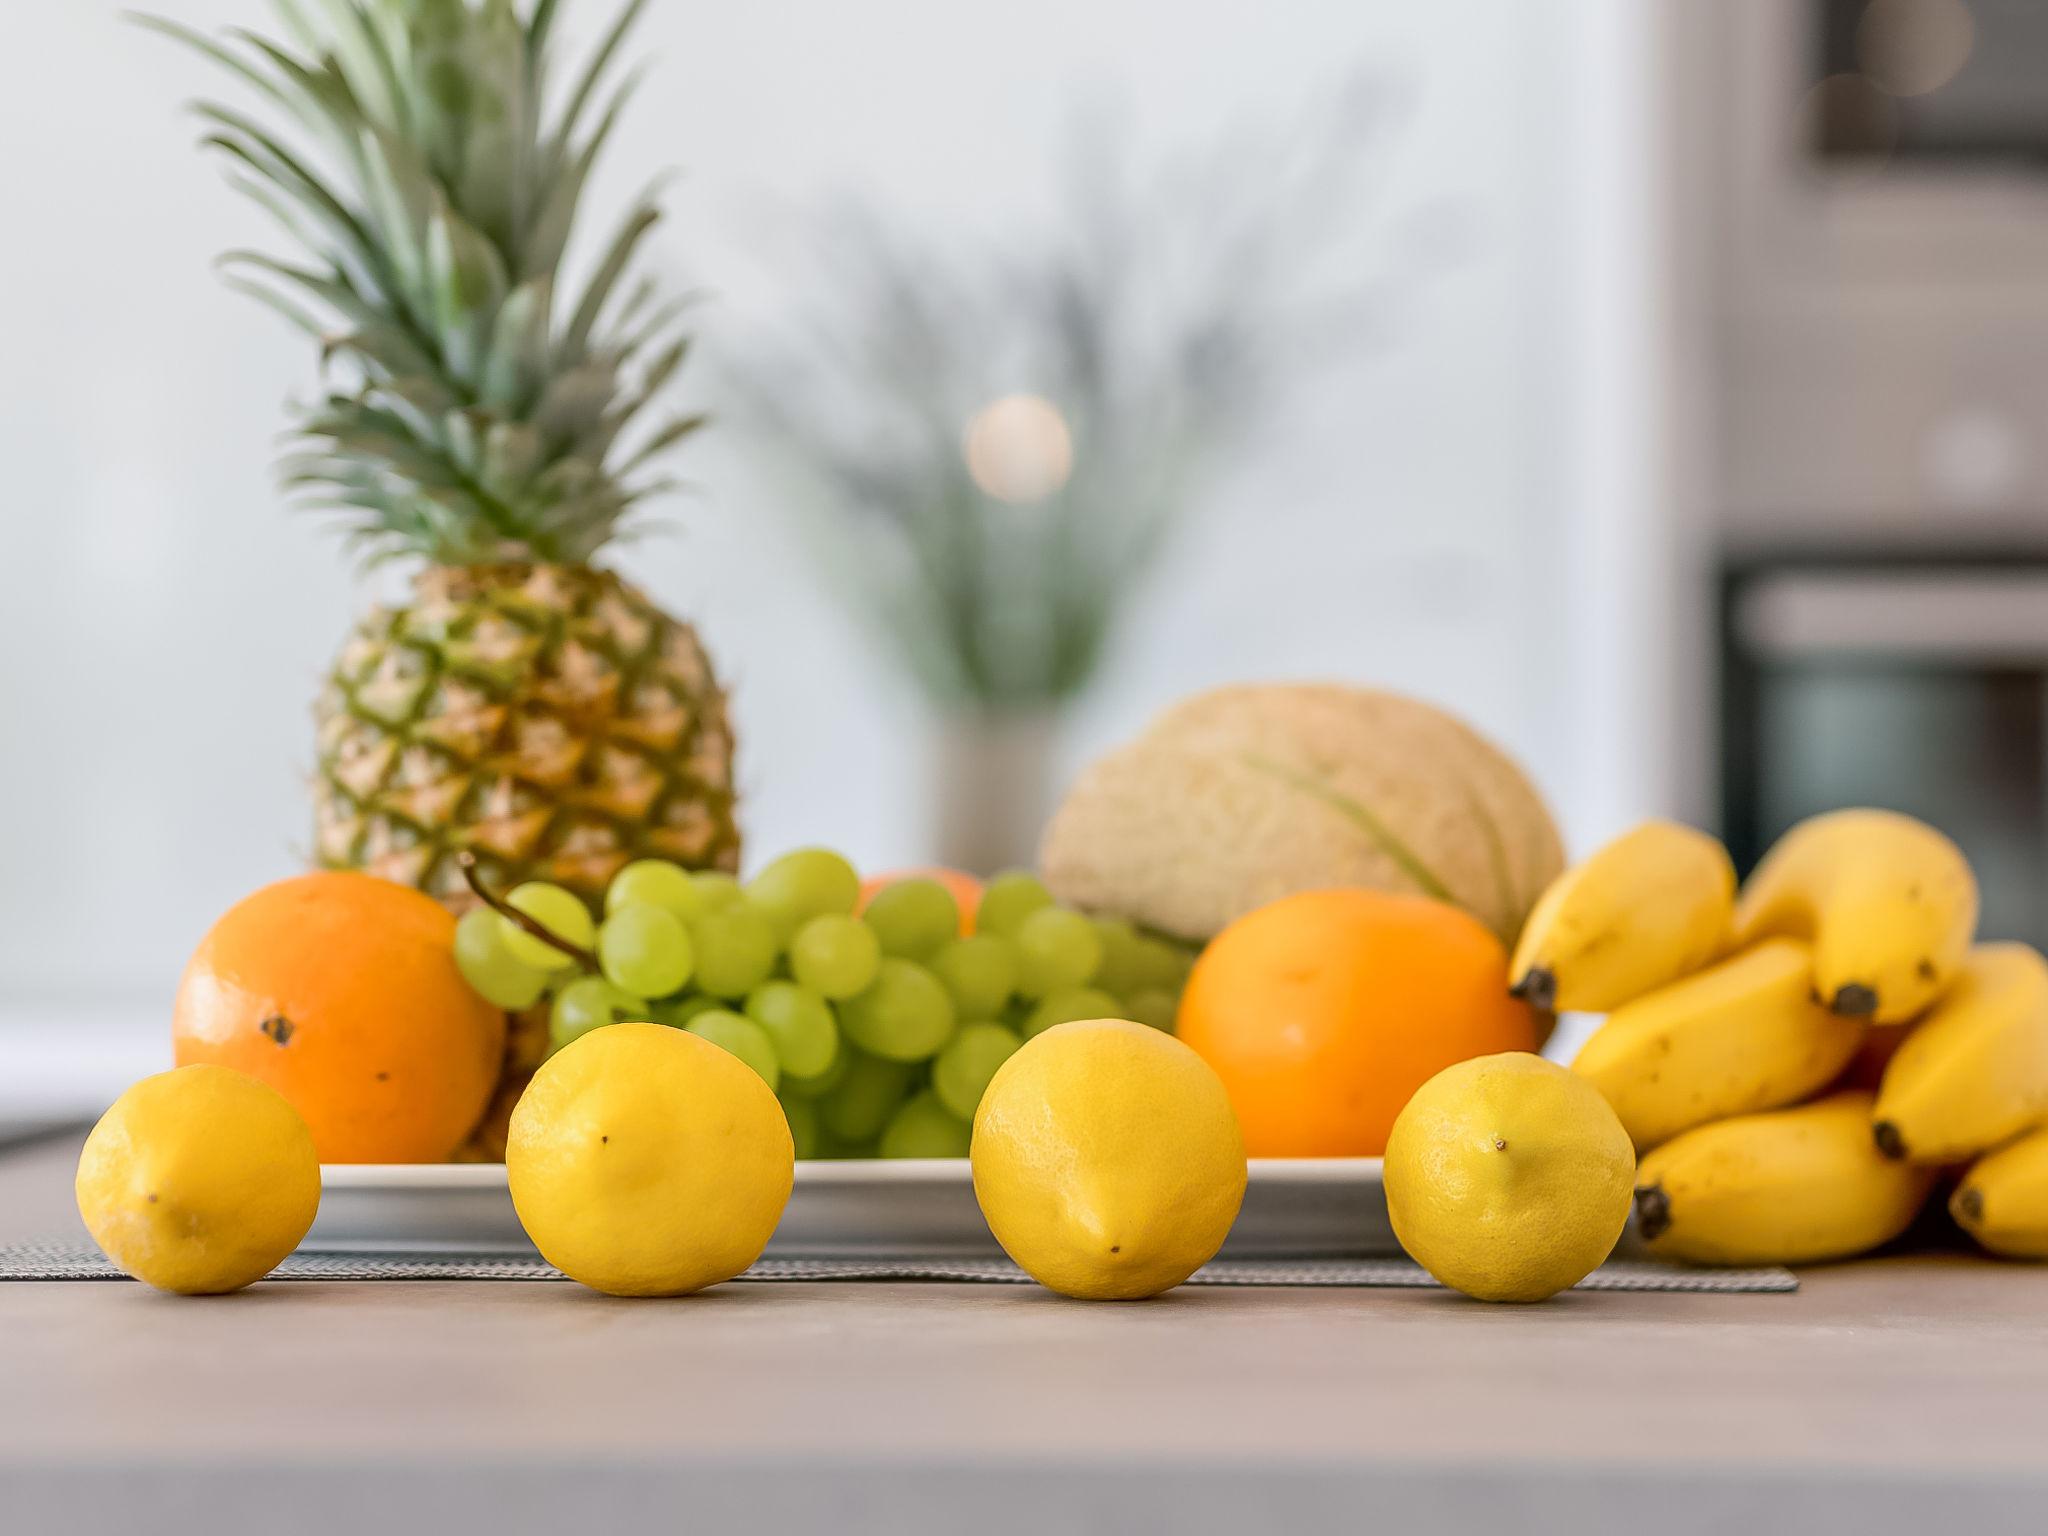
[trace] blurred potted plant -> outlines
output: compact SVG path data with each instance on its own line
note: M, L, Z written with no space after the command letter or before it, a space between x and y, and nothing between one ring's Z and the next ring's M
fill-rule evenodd
M810 222L810 240L780 243L815 257L779 324L745 343L732 390L764 465L797 471L804 483L787 498L820 565L914 680L937 716L936 852L947 864L983 872L1030 857L1051 798L1051 765L1061 713L1095 678L1136 587L1218 468L1311 366L1356 346L1377 280L1356 246L1376 145L1393 117L1385 90L1356 87L1278 135L1239 135L1141 180L1099 134L1077 135L1062 226L966 256L859 206L843 203Z

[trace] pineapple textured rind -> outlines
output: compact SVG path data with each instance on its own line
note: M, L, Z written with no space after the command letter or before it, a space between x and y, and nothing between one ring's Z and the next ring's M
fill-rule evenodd
M421 576L411 607L372 610L343 645L317 705L316 856L324 867L363 869L461 905L466 891L457 856L472 853L485 877L501 888L534 878L562 884L596 905L613 873L634 857L662 857L694 867L733 869L738 858L726 706L696 635L613 574L581 566L432 568Z

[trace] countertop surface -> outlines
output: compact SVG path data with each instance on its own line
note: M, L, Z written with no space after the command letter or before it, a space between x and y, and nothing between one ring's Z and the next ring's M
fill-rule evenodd
M1437 1291L1187 1288L1147 1304L1089 1305L1007 1285L740 1283L674 1302L620 1301L562 1283L269 1283L232 1297L184 1301L126 1282L0 1282L0 1507L16 1530L782 1530L885 1531L1256 1530L1557 1531L2039 1532L2048 1528L2048 1270L1949 1254L1889 1258L1805 1272L1798 1295L1577 1293L1534 1308L1489 1308ZM0 1152L0 1242L81 1235L69 1195L75 1136Z

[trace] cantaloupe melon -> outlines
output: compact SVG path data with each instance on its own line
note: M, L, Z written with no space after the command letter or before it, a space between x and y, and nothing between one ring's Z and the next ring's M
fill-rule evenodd
M1395 694L1328 684L1232 686L1190 698L1169 710L1135 740L1087 769L1048 825L1041 856L1046 883L1063 902L1123 916L1181 939L1204 940L1244 913L1296 891L1347 886L1425 894L1465 907L1510 945L1539 892L1564 867L1562 844L1548 808L1516 764L1472 728L1433 706Z

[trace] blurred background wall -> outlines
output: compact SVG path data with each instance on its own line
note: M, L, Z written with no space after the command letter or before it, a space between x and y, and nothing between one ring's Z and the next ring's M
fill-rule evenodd
M1982 870L1988 936L2048 939L2048 466L2048 8L2015 0L1745 0L1725 6L1686 3L1666 11L1673 91L1664 185L1670 243L1673 572L1697 615L1676 630L1680 690L1709 704L1683 715L1699 746L1680 758L1707 771L1697 793L1743 866L1792 820L1838 804L1878 804L1914 813L1947 829Z
M1612 0L1368 6L1345 0L1206 5L1164 0L1051 0L1027 8L903 0L712 7L656 0L643 36L659 62L611 151L606 194L622 198L663 165L684 168L660 242L676 276L712 292L700 326L712 354L791 301L762 257L763 213L853 195L932 228L995 238L1057 214L1056 169L1076 114L1109 108L1143 162L1242 121L1256 128L1362 75L1398 105L1375 195L1391 297L1371 349L1322 375L1212 486L1132 610L1125 640L1056 742L1062 776L1185 691L1234 678L1339 677L1405 688L1459 710L1528 761L1581 842L1675 798L1660 725L1646 727L1653 595L1657 351L1651 132L1654 32L1639 8ZM182 102L219 82L95 2L20 9L0 70L9 238L0 244L11 366L0 372L0 433L10 474L0 656L0 1026L32 1031L31 1073L80 1038L157 1040L177 968L213 915L251 887L294 869L305 847L309 697L363 590L317 522L282 512L269 465L285 399L312 387L313 362L289 328L219 285L209 265L220 250L270 238L197 153ZM914 695L823 591L771 484L730 433L709 433L685 457L699 494L667 507L672 527L619 559L669 607L699 620L734 689L749 838L758 851L823 840L874 866L931 854L932 724ZM261 0L167 0L166 9L197 26L260 22ZM715 412L708 369L692 369L683 390Z

